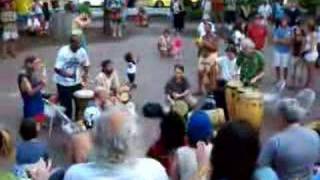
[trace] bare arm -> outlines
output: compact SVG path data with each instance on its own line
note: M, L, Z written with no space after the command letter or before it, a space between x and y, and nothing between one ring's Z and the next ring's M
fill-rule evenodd
M40 83L40 84L33 88L32 87L29 81L25 78L23 78L20 85L22 91L27 93L29 96L33 96L34 95L42 89L43 89L45 85L44 83Z

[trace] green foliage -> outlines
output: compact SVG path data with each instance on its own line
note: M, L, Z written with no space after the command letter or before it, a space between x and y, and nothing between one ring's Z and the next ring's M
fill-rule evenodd
M314 13L316 10L318 6L319 9L320 4L320 0L299 0L299 4L304 8L310 13Z

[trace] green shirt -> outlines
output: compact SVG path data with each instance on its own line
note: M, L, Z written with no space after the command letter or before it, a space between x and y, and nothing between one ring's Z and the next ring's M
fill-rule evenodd
M241 51L237 59L237 64L239 68L240 66L240 80L245 83L249 83L252 79L264 70L264 60L263 56L260 52L256 52L252 55L247 55L242 52Z
M11 172L3 171L0 170L0 180L17 180L17 179Z

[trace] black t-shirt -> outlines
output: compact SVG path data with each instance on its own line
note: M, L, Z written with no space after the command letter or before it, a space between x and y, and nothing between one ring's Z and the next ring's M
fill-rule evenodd
M297 9L286 9L286 14L289 18L289 26L291 27L296 25L297 24L297 20L300 16L301 14L300 10L296 8Z
M179 93L180 94L184 92L190 88L190 85L187 79L185 78L182 79L181 82L178 83L175 78L176 77L174 77L170 79L166 85L165 89L165 93L171 95L175 92L175 93Z

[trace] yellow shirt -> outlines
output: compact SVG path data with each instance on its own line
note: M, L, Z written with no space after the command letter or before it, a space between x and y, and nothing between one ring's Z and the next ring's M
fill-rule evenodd
M31 0L14 0L15 2L17 13L20 15L27 15L31 10L32 5L33 1Z

